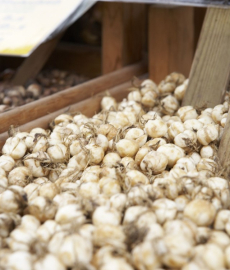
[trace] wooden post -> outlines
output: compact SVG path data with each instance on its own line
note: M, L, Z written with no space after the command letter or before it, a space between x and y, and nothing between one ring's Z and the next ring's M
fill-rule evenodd
M229 83L230 67L230 9L208 8L205 18L195 56L190 74L190 81L182 105L192 105L199 109L199 108L212 107L222 102L224 94Z
M52 39L46 42L41 44L28 58L27 57L17 71L11 82L14 85L24 85L29 79L33 78L37 75L44 65L57 44L62 35L63 34L59 34L59 35Z
M223 169L225 175L224 175L229 181L230 179L230 151L229 147L230 143L230 112L229 110L226 123L222 137L220 143L218 151L218 155L219 161Z
M194 53L194 7L158 7L150 6L149 11L149 23L148 34L149 38L148 42L149 60L149 72L151 80L152 78L157 84L166 77L165 76L175 71L182 73L187 77L189 73Z
M102 44L102 73L105 74L116 70L127 65L134 63L141 60L145 39L145 24L146 18L145 14L146 6L143 4L121 3L116 2L103 3L103 21Z

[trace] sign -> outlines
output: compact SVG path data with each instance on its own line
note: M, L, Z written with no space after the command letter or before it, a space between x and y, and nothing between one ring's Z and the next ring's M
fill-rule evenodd
M76 20L94 4L97 0L0 0L0 55L29 56L40 44L49 39L50 39L73 23Z

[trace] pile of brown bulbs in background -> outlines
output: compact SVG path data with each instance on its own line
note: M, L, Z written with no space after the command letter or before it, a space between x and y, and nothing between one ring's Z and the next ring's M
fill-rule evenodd
M55 69L42 71L34 80L31 80L24 86L21 85L15 86L10 85L10 80L14 74L14 70L7 70L3 71L0 75L0 113L6 111L10 110L18 106L24 105L31 102L39 99L56 93L60 91L71 87L81 83L88 79L83 76L77 75L73 73L65 71Z

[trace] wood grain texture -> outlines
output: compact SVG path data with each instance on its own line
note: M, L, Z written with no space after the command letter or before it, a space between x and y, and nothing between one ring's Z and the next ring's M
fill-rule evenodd
M105 74L116 70L126 65L134 63L138 61L142 58L142 53L144 45L144 37L146 13L146 6L142 4L124 3L112 2L107 3L103 3L103 20L102 43L102 73Z
M120 101L127 96L128 92L127 89L131 87L132 86L131 81L129 81L114 87L108 90L98 94L92 97L71 105L71 106L66 107L54 112L25 124L18 127L17 127L21 132L24 131L29 131L34 128L36 127L40 127L45 129L49 127L49 123L53 121L55 117L56 117L61 114L66 113L73 113L80 112L85 115L89 117L91 117L96 113L100 111L100 105L101 99L109 93L112 96L118 101ZM5 133L0 134L0 150L8 137L8 132L3 132ZM142 79L146 79L148 75L144 75L139 78Z
M94 78L101 75L101 48L96 46L83 45L60 41L55 48L45 64L44 69L48 69L52 68L74 72L80 75L83 75L90 78ZM0 56L0 72L8 68L17 69L22 63L24 59L20 57L12 57Z
M208 8L205 18L195 56L189 78L190 80L182 105L192 105L199 109L199 108L212 107L222 102L224 94L229 83L230 65L230 9Z
M144 62L128 66L122 69L89 81L57 93L55 94L30 103L7 112L0 114L0 133L4 132L8 130L10 125L17 125L19 126L33 120L75 103L83 100L100 92L115 86L132 79L134 76L138 76L144 74L147 70L147 66Z
M24 60L22 64L18 69L14 77L13 78L11 83L14 85L23 85L30 79L34 78L39 72L42 68L46 62L48 58L56 46L60 39L62 35L61 33L54 38L46 42L41 44L34 52Z
M195 7L194 10L194 28L195 26L194 33L194 53L196 49L197 47L197 46L201 31L205 16L207 9L208 8L200 7Z
M83 75L90 78L94 78L101 75L101 49L100 47L85 45L76 44L64 42L60 42L49 58L44 68L54 67L58 69L70 71L80 75Z
M150 78L154 80L157 83L164 79L169 73L176 71L182 73L186 76L188 76L192 62L194 51L194 7L181 7L167 8L150 6L149 11L149 26L148 34L149 38L148 42L149 58L149 68Z
M226 173L225 178L226 176L229 181L230 179L230 147L229 149L230 143L230 112L229 110L226 123L222 137L220 143L218 151L218 156L220 163L224 169L225 175Z

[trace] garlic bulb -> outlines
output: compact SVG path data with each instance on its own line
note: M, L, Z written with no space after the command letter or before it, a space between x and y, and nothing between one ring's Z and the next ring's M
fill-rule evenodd
M14 160L11 156L7 155L4 155L0 156L0 168L2 168L5 172L9 172L13 169L15 165L15 161Z
M174 138L174 142L175 144L183 149L194 148L192 147L196 146L197 138L196 133L193 131L189 130L185 130L185 131L179 134Z
M176 203L174 201L164 198L156 200L153 204L153 208L157 217L158 222L161 224L162 224L166 221L174 219L176 215L177 211Z
M187 83L184 82L182 85L177 86L174 92L174 94L177 100L181 101L183 98L187 89Z
M118 154L122 157L133 157L135 155L139 148L139 146L137 142L133 140L123 139L121 140L119 140L116 144L116 148L118 152Z
M102 110L106 110L115 109L117 108L117 103L115 99L113 97L107 96L108 97L103 97L101 101L101 104Z
M52 162L64 162L66 161L68 152L67 153L67 148L64 144L60 143L57 144L52 146L50 146L47 150L47 152Z
M173 82L167 82L163 80L163 82L162 80L158 86L159 92L162 95L166 95L170 93L174 92L175 88L176 88L176 84Z
M100 206L99 208L98 206L93 214L92 220L94 225L97 226L107 224L116 226L120 224L121 219L121 215L118 211L113 208L110 208L106 206Z
M184 213L185 217L187 217L190 219L199 226L208 226L212 224L214 220L216 214L216 210L213 205L209 202L205 200L200 200L199 199L189 202L185 208Z
M110 197L110 207L113 208L114 208L120 212L124 212L123 211L125 208L127 200L127 196L125 194L119 193L118 194L114 194L114 195Z
M203 127L203 123L196 119L190 119L186 120L183 124L185 130L190 130L196 132L202 128Z
M31 246L34 242L36 238L35 233L35 232L31 230L27 230L24 228L20 226L20 227L12 231L8 240L8 244L11 249L11 250L16 251L18 250L29 251Z
M95 246L100 247L107 245L113 246L113 247L121 249L125 249L125 243L126 237L121 226L117 226L106 224L102 225L96 226L93 236L93 242Z
M1 213L0 216L0 236L3 237L8 237L11 231L20 224L21 220L21 217L19 215L11 213Z
M88 144L85 148L89 150L89 160L90 164L98 164L103 160L104 156L104 152L103 148L95 144Z
M183 123L184 122L187 120L191 119L195 119L199 116L198 115L195 109L191 106L186 106L179 108L177 112Z
M14 159L18 159L22 158L25 154L27 149L26 145L24 141L17 137L11 137L7 139L5 144L4 145L2 149L2 152L3 154L11 156Z
M84 238L78 234L76 232L75 234L67 235L63 237L62 236L62 241L55 241L55 237L59 235L57 233L52 239L49 244L49 249L51 253L54 253L65 266L66 267L72 267L76 264L87 264L91 261L92 253L92 244L88 239ZM53 251L53 245L56 245L55 249Z
M27 197L22 187L13 185L15 186L12 186L8 188L8 189L0 194L0 212L11 213L18 213L18 214L22 213L27 204Z
M171 139L173 140L177 135L183 132L185 128L184 127L183 123L179 122L172 122L169 127L168 130L168 134L170 138Z
M144 87L146 88L142 88L141 91L143 94L142 98L141 99L141 103L145 106L149 108L152 108L157 102L158 95L156 91L149 90L148 92L148 88ZM146 93L143 93L144 92Z
M40 187L39 190L39 196L42 196L46 198L51 200L59 193L59 189L57 185L54 183L46 183Z
M179 147L173 144L165 144L161 146L157 149L157 152L164 154L167 157L168 161L168 165L171 167L173 167L179 159L185 156L185 154L183 150Z
M53 268L57 270L65 270L66 268L62 262L55 256L52 254L46 254L46 255L35 262L34 266L34 270L49 270L51 265L52 265Z
M115 179L108 177L102 177L99 181L99 185L102 193L109 197L115 194L117 194L121 192L121 189L119 181L116 179Z
M173 115L178 108L179 107L179 103L176 98L171 95L168 95L168 96L162 99L161 102L162 112L166 114Z
M112 152L111 153L107 153L104 157L102 162L103 164L104 165L108 167L111 167L116 166L121 159L121 158L118 153Z
M85 221L85 217L82 211L80 210L78 205L74 204L69 204L60 208L59 208L55 216L55 220L58 224L62 225L62 228L66 228L68 229L71 225L78 226L82 225Z
M211 142L217 139L218 137L218 130L216 126L211 124L207 124L202 128L198 130L197 134L197 138L198 140L201 144L206 146L207 145Z
M39 151L39 152L34 153L26 156L26 157L24 160L24 164L29 170L31 174L35 177L40 177L47 176L49 172L49 170L48 170L41 165L41 163L45 164L49 164L51 162L49 156L46 152Z
M142 160L140 166L142 170L147 171L151 171L153 175L154 174L158 174L163 172L168 164L168 159L166 155L164 153L155 151L150 151Z
M37 229L36 233L36 237L37 237L39 241L46 242L48 242L51 238L56 232L61 231L61 226L58 224L53 220L47 220Z
M15 251L6 256L5 260L5 264L6 268L5 269L24 270L32 270L33 268L33 257L31 253L26 251Z
M133 90L128 94L127 98L129 101L134 100L132 101L140 102L141 100L141 94L139 90L134 88L135 89L131 89Z
M138 270L141 269L151 270L152 269L156 269L161 266L160 259L155 250L151 242L150 241L146 241L142 243L141 243L134 248L132 252L132 260L134 265Z
M129 181L127 182L132 186L134 186L138 184L148 184L149 182L148 178L142 173L137 170L130 170L130 171L126 173L125 181Z
M55 203L41 196L38 196L33 200L29 202L28 209L28 213L35 216L36 218L42 222L46 221L46 220L54 218L55 215L57 210L57 207Z
M127 225L131 224L137 220L140 215L141 217L141 215L149 210L146 206L142 206L136 205L138 206L132 206L127 209L125 213L123 221L123 225Z
M146 205L146 204L148 201L148 195L145 190L140 187L142 186L135 186L130 189L127 195L127 206L136 205Z
M164 121L156 119L157 120L150 120L145 124L145 128L147 135L153 138L162 137L166 135L167 131L167 125Z

